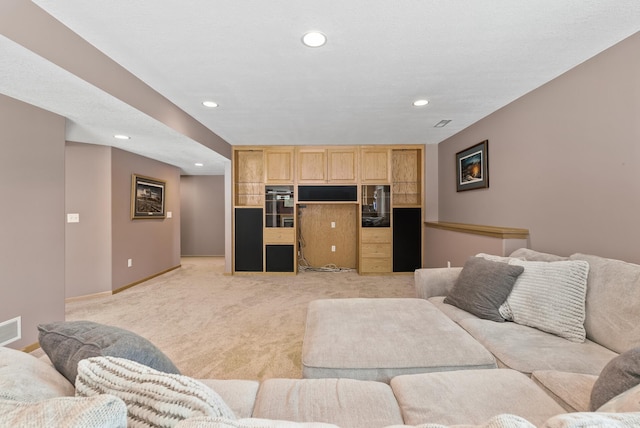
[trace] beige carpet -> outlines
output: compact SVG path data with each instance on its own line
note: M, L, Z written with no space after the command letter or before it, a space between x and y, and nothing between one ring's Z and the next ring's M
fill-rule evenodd
M171 358L183 374L197 378L240 379L263 379L275 377L301 378L301 352L307 304L312 300L322 298L373 297L414 297L413 275L360 276L354 272L306 272L295 275L223 275L224 259L217 257L188 257L182 259L182 267L112 296L101 296L67 303L66 312L67 320L89 320L129 329L147 338Z

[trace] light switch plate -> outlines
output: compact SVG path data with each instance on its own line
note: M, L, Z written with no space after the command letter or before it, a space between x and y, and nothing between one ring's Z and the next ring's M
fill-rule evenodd
M79 223L79 213L67 213L67 223Z

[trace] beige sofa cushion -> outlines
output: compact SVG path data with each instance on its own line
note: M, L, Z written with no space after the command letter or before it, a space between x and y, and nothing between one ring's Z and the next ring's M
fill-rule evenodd
M555 254L547 253L542 252L526 248L521 248L512 252L509 257L513 258L517 258L525 260L536 261L543 261L550 262L557 261L568 260L568 257L560 256Z
M589 262L590 268L587 286L585 327L588 338L618 353L640 346L640 265L634 264L612 259L578 253L571 256L570 260L583 260Z
M640 426L640 412L634 413L599 413L584 412L580 413L573 413L555 416L544 423L540 428L636 428Z
M428 422L447 425L460 424L481 424L495 415L506 413L519 416L536 425L541 424L549 418L560 413L564 413L564 409L545 393L527 376L514 370L503 369L477 370L457 371L400 376L392 379L391 386L401 408L406 424L418 424Z
M235 420L231 420L222 418L210 417L195 417L181 421L174 428L340 428L335 425L315 422L303 423L287 421L256 418L247 418Z
M590 396L594 383L598 377L594 375L566 372L551 370L539 370L532 373L531 377L544 391L558 402L568 412L585 412L589 411Z
M389 385L381 382L346 379L268 379L261 383L252 417L266 419L285 420L297 422L321 422L334 424L342 427L359 428L381 427L404 423L397 402Z
M460 325L485 347L492 352L502 365L526 373L530 373L536 370L555 370L598 375L605 365L619 354L588 340L582 343L576 343L534 328L512 323L496 323L485 320L468 318L460 321Z
M238 380L200 379L199 381L206 385L218 394L238 418L247 418L251 417L259 385L259 381L247 380Z

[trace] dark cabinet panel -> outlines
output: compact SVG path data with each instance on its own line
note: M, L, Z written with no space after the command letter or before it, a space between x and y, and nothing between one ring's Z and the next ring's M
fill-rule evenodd
M294 245L266 245L266 272L294 272Z
M263 245L263 210L260 208L235 208L235 271L263 272L263 255L262 251Z
M421 267L422 261L422 244L421 235L422 219L421 208L393 208L393 272L411 272Z

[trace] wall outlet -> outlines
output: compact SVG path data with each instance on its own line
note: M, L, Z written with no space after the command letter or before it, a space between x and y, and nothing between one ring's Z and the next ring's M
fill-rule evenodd
M68 213L67 216L67 223L79 223L80 219L79 218L79 213Z
M333 245L331 247L331 252L335 252L336 251L336 247L337 246Z
M128 268L132 267L132 259L128 259L127 262L127 267L130 267Z

